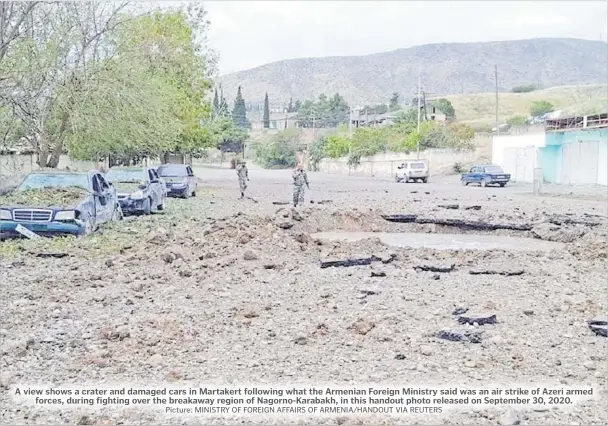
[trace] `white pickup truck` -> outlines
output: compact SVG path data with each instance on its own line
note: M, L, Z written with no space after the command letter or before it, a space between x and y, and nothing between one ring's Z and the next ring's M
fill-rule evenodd
M423 183L427 183L429 178L429 170L428 166L426 162L422 160L410 160L412 161L407 161L398 166L395 176L395 182L401 182L403 181L407 183L413 181L419 180L423 182Z

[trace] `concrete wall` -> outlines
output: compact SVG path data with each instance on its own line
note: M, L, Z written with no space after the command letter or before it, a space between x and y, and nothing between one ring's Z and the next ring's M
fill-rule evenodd
M406 160L415 160L417 157L416 152L408 154L400 153L391 153L379 154L369 157L362 157L359 166L348 167L347 158L342 158L334 160L330 159L323 159L319 165L319 171L332 174L346 174L363 176L388 177L394 177L398 166ZM480 153L480 149L465 151L432 149L420 152L420 158L428 161L431 176L435 175L452 173L454 164L459 163L467 165L476 161L479 157Z
M540 148L545 146L545 133L543 132L515 134L511 135L503 135L493 136L492 141L492 163L504 167L504 152L505 148L522 148L532 146Z

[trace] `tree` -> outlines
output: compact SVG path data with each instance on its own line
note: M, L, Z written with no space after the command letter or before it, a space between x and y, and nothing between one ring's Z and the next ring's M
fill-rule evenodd
M343 97L338 92L330 98L323 94L319 95L318 101L306 100L298 108L297 118L301 126L311 128L314 122L315 127L335 128L341 124L348 123L350 107ZM296 100L296 105L299 103Z
M450 101L444 98L442 98L432 102L431 104L441 111L441 112L446 115L447 120L454 120L455 118L455 111Z
M217 115L220 117L227 117L230 115L229 110L228 104L224 95L222 86L220 84L220 89L219 102L218 111Z
M294 109L293 101L291 97L287 108L287 112L290 113L295 112Z
M506 124L512 127L515 126L525 126L527 123L527 118L524 116L515 116L511 117L506 120Z
M217 87L214 91L213 106L214 114L217 115L218 115L219 109L219 100L218 96Z
M531 92L537 90L537 89L536 85L530 84L526 85L522 85L514 87L511 91L514 93L526 93Z
M301 106L301 102L298 100L296 100L294 105L292 113L293 112L298 112L300 110Z
M265 96L264 102L263 121L263 125L266 130L270 127L270 117L269 104L268 93L266 93Z
M212 123L213 134L216 140L216 147L223 152L234 152L239 153L243 151L244 143L249 137L248 132L244 129L236 126L232 119L229 117L219 117L214 119Z
M389 107L390 111L394 111L399 109L399 102L400 94L396 92L394 92L391 97L389 103Z
M238 86L237 94L234 103L234 107L232 111L232 118L234 122L238 127L245 128L250 128L250 123L246 116L246 107L245 102L242 95L241 86Z
M342 134L335 134L337 135L332 135L326 138L325 150L324 151L325 156L329 157L334 159L342 157L348 154L350 146L351 141L346 135Z
M256 146L256 156L259 162L266 168L290 168L295 166L297 157L297 152L302 148L301 135L300 129L294 128L289 128L272 136L271 140L267 143L261 143Z
M539 100L541 101L537 101L533 102L530 108L530 112L531 116L536 117L541 116L550 112L554 111L554 107L550 102L543 100Z

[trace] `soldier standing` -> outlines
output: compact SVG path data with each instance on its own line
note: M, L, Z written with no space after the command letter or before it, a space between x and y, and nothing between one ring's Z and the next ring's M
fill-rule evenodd
M294 183L293 198L293 203L296 208L298 204L302 204L304 201L304 195L305 191L304 188L304 184L310 190L309 184L306 173L302 166L303 165L298 164L292 175Z
M236 170L239 182L240 189L241 193L241 199L244 198L244 194L246 189L247 189L247 183L245 182L249 181L248 174L248 170L244 161L242 161L237 165Z

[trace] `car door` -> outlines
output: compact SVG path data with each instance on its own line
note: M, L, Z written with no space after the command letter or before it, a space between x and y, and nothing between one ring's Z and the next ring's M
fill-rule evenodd
M471 170L471 172L469 178L469 182L472 183L476 183L480 181L480 177L479 172L480 168L478 167L473 167Z
M91 178L92 179L93 197L94 203L93 216L92 220L94 226L98 224L103 222L103 216L105 207L102 203L102 186L100 182L97 174L93 174Z
M189 191L190 193L195 191L196 189L196 180L195 180L193 171L190 166L187 166L188 181L188 185Z
M148 169L147 172L149 192L152 199L153 206L159 205L161 198L159 188L158 181L155 177L152 169Z
M101 190L100 205L102 206L101 215L101 221L98 212L98 216L97 220L99 224L100 223L106 222L110 219L115 207L116 202L115 197L115 191L112 191L112 188L103 177L101 174L96 174Z
M161 204L163 199L164 199L166 190L165 189L162 181L155 169L150 169L152 180L155 190L158 204Z
M152 169L153 174L155 178L158 182L161 198L162 199L166 198L167 192L166 184L162 177L161 178L156 169Z

